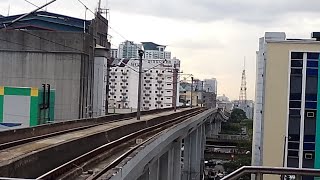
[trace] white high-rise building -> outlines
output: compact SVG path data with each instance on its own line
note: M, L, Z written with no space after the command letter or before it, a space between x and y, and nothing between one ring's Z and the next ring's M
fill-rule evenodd
M142 45L140 44L136 44L132 41L126 41L122 43L119 46L117 56L118 54L118 58L136 58L140 57L138 55L138 50L142 49Z
M204 82L204 90L209 90L209 92L215 92L213 93L217 94L217 82L216 78L211 78L213 79L205 79Z
M144 56L145 59L171 59L171 52L165 51L166 46L162 45L159 45L152 42L142 42L143 49L145 53Z
M177 87L179 87L179 78L178 74L174 74L174 69L176 68L178 72L180 68L180 60L176 59L162 60L154 59L143 60L143 68L144 72L142 75L142 97L141 106L142 110L173 107L174 103L178 105L179 93ZM116 67L111 67L109 86L109 108L114 108L118 109L129 108L136 110L138 98L137 96L138 92L138 71L139 59L121 59L116 65Z

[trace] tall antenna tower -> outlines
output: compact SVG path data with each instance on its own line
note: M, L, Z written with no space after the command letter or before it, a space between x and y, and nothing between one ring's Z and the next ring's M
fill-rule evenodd
M239 105L245 105L247 102L247 90L246 83L245 62L245 56L244 59L244 67L242 72L241 85L240 90L239 101Z

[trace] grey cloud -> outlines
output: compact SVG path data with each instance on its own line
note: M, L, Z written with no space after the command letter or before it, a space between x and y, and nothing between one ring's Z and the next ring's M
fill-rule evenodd
M302 0L137 0L133 1L129 0L111 0L110 5L111 9L114 10L132 13L162 17L188 20L204 22L226 19L233 19L239 21L251 23L260 23L274 21L286 14L297 12L310 12L319 13L320 0L310 0L306 1Z

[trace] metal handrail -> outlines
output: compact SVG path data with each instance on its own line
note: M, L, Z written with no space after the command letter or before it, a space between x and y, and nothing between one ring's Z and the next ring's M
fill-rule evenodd
M300 168L280 167L273 167L255 166L244 166L224 177L220 180L235 180L246 174L256 174L259 176L258 177L262 177L261 175L265 174L284 175L295 175L302 176L300 175L316 176L320 176L320 169ZM259 178L257 179L260 180Z

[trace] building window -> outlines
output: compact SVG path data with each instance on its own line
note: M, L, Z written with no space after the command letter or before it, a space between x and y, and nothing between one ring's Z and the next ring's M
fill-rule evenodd
M152 86L152 84L149 84L149 86Z
M117 78L117 76L114 77Z
M152 91L149 91L149 93L152 93Z
M148 105L151 107L151 104Z
M116 96L113 97L116 98Z
M155 93L158 93L158 91L155 91Z
M122 92L122 89L120 89L120 92Z
M125 91L128 92L128 90Z
M153 98L149 97L149 101L150 100Z

